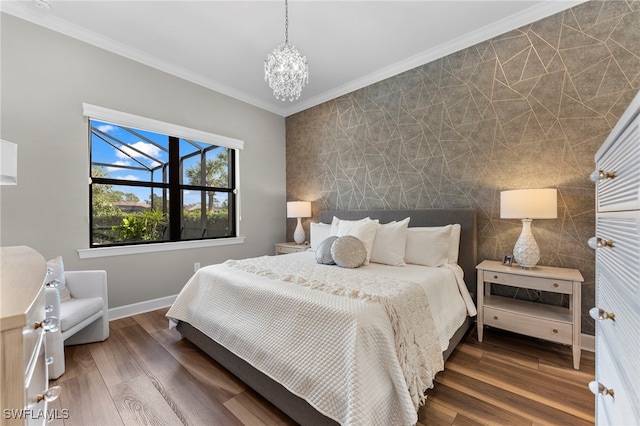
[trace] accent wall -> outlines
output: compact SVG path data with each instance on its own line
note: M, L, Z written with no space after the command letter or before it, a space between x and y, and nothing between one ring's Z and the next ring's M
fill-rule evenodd
M594 325L587 312L594 304L594 253L585 243L595 233L594 185L588 177L594 168L594 155L640 87L640 1L591 1L288 117L286 121L287 200L312 200L314 214L321 210L396 209L469 207L478 210L478 259L499 259L511 253L522 227L520 221L500 219L500 190L531 188L558 188L558 220L533 220L533 232L542 252L541 264L579 269L586 280L582 288L583 333L594 334ZM288 221L288 240L292 239L294 222ZM531 294L523 297L534 299L539 296Z

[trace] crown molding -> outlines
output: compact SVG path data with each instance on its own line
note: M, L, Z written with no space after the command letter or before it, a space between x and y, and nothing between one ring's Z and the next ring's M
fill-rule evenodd
M583 3L589 0L546 0L546 1L495 23L470 33L434 48L430 49L306 100L282 107L264 101L212 79L206 78L177 65L160 59L126 45L45 13L38 13L28 7L30 2L18 1L0 1L0 11L4 12L38 25L63 34L156 69L275 114L286 117L409 70L458 51Z
M235 99L279 115L284 116L285 110L274 105L256 98L242 91L237 90L212 79L205 78L173 63L165 61L107 37L102 36L94 32L48 14L27 7L29 2L17 1L0 1L0 11L4 12L24 20L100 48L115 54L161 71Z

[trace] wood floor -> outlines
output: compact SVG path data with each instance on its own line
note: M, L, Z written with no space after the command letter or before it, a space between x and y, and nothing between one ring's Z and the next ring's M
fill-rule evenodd
M270 425L288 425L295 424L280 411L255 393L180 335L175 329L168 330L164 309L110 322L111 336L104 342L65 348L66 373L52 384L62 385L61 397L49 407L59 413L51 425ZM580 371L572 369L571 348L491 329L486 331L483 343L478 343L475 330L471 331L448 360L445 371L438 374L435 387L428 392L427 403L419 411L419 425L594 425L594 398L586 386L594 375L594 354L583 351Z

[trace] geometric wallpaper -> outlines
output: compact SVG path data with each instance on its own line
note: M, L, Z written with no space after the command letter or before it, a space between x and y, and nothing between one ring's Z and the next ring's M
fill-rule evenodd
M594 253L585 243L594 233L594 185L587 177L594 168L594 155L640 87L640 1L591 1L288 117L286 121L287 147L287 199L313 201L314 214L321 210L398 209L452 207L473 207L478 213L478 259L500 259L511 252L521 230L521 221L500 219L500 190L530 188L558 188L558 219L533 221L533 232L542 252L539 264L579 269L586 281L582 288L583 333L594 334L594 325L587 312L594 304ZM292 239L294 221L288 221L288 240ZM566 300L546 300L551 303L566 304ZM537 295L521 294L515 297L533 298Z

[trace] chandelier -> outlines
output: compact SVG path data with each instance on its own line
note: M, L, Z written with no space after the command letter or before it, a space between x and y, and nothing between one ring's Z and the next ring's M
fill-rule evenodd
M300 97L302 89L308 82L308 68L306 57L301 55L298 49L288 41L288 2L285 0L285 39L284 43L280 43L267 57L264 64L265 74L265 80L273 91L274 96L278 99L284 101L286 100L293 101Z

